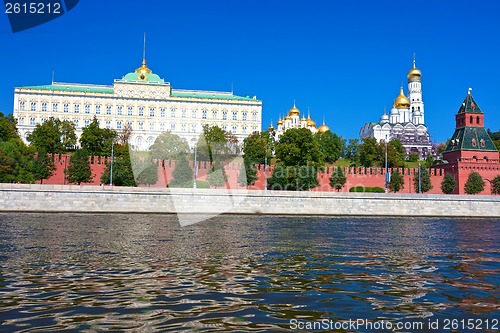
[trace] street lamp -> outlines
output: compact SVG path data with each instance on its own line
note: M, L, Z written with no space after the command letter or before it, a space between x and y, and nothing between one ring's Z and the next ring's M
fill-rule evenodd
M114 152L114 141L112 141L111 159L110 174L110 186L114 185L113 184L113 168Z
M385 193L388 193L388 184L390 180L390 177L388 171L388 137L386 134L385 145Z
M267 158L269 147L269 135L266 141L265 159L264 164L264 190L267 191L267 169ZM274 140L275 131L273 130L268 132L271 134L271 140Z
M197 173L197 147L195 143L194 148L194 157L193 174L193 188L196 189L197 187L196 183Z
M420 159L419 157L418 164L418 181L419 189L418 193L421 193L421 170Z

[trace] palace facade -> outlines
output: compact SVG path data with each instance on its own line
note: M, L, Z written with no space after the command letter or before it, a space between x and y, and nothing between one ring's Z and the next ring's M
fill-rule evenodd
M422 97L421 71L417 67L414 59L413 66L409 71L407 75L408 81L408 98L405 94L402 85L399 94L394 100L393 107L388 115L385 111L378 122L371 122L367 123L360 129L360 138L376 138L378 142L388 140L398 139L402 142L407 154L414 152L419 153L420 157L423 158L432 153L433 149L427 127L425 124L425 118L424 103Z
M81 135L82 129L90 124L95 116L101 127L119 131L128 125L132 128L131 143L136 150L147 150L162 132L169 131L186 139L192 147L202 132L204 125L217 126L235 135L240 143L253 132L261 130L262 112L262 102L254 96L238 96L230 92L175 89L147 67L145 58L141 66L121 79L115 79L113 85L58 83L47 85L16 87L14 93L14 106L13 115L17 119L19 132L24 141L27 142L27 137L34 129L37 123L42 123L50 117L71 121L75 124L77 136Z

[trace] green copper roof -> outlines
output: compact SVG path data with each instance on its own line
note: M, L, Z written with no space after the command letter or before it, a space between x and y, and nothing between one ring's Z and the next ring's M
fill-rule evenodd
M470 95L470 91L464 100L464 101L460 107L458 113L482 113L482 112L479 106L475 101L471 94Z
M29 86L19 87L22 89L45 90L52 91L57 91L80 92L88 92L103 93L107 93L112 94L114 90L112 86L107 87L105 86L82 85L64 84L53 84L51 85L47 85Z
M144 80L140 80L139 77L141 74L136 72L132 72L125 75L122 80L128 82L149 83L164 83L164 79L162 79L156 74L150 73L152 74L144 74L144 75L146 79Z
M197 98L206 99L211 99L234 100L244 100L246 101L255 100L251 97L247 96L245 97L233 95L232 93L215 92L207 91L200 91L178 90L171 90L171 97Z
M456 129L452 137L448 143L446 148L443 152L450 152L459 150L482 151L498 151L490 137L486 131L483 127L460 127L462 128Z

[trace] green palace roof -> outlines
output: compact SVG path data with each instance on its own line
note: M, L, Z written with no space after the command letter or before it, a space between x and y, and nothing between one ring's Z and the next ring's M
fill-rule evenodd
M232 93L228 93L211 91L200 91L180 90L176 90L172 89L171 94L172 97L196 98L207 99L211 99L234 100L255 100L251 97L247 96L246 97L234 95Z
M53 84L49 85L26 86L18 88L25 89L51 91L55 91L72 92L76 93L81 92L102 93L107 94L113 94L114 90L113 86L84 85L72 84ZM171 94L172 97L186 98L207 99L232 100L248 101L255 100L251 97L247 96L238 96L228 92L205 91L191 90L178 90L172 89Z
M78 92L85 92L106 93L113 94L114 88L111 86L86 85L71 84L53 84L49 85L28 86L20 87L22 89L45 90L52 91L57 91Z

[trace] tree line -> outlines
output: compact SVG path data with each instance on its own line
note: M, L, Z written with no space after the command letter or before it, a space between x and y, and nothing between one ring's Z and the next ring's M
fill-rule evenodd
M90 159L95 156L107 157L106 168L100 179L101 183L121 186L152 185L158 181L158 165L155 160L175 160L175 167L168 186L177 187L193 187L195 172L190 164L196 156L197 161L207 161L210 166L206 182L196 181L197 187L223 187L228 181L222 164L235 159L242 152L243 162L238 173L238 183L242 186L253 185L257 179L257 165L273 165L272 175L267 180L268 189L305 190L318 186L317 175L341 158L347 161L349 166L362 167L383 167L385 163L385 154L387 150L387 167L392 168L402 168L419 156L406 156L403 146L399 140L392 140L387 143L371 138L346 140L329 131L313 133L306 128L289 129L276 142L274 131L255 132L245 138L241 147L235 135L216 126L204 126L202 133L195 144L196 152L191 150L186 140L168 131L159 135L148 151L131 155L130 143L131 129L127 125L119 132L111 129L101 128L95 116L89 126L84 128L78 141L73 122L50 118L37 126L27 138L30 145L25 145L18 134L16 122L12 115L6 116L0 113L0 182L12 182L29 183L50 178L55 170L54 155L66 153L71 154L64 176L68 182L78 184L92 182L95 176L91 171ZM436 162L428 156L414 178L414 187L425 193L432 188L428 168ZM334 166L330 178L330 185L337 190L341 190L347 180L342 168ZM396 170L391 175L388 185L391 192L398 192L404 188L403 176ZM456 188L452 175L446 175L441 186L443 193L450 193ZM481 183L474 174L467 191L472 193L478 190ZM500 192L500 176L492 180L493 192ZM494 141L500 141L500 132L488 131ZM108 160L113 154L113 164Z

